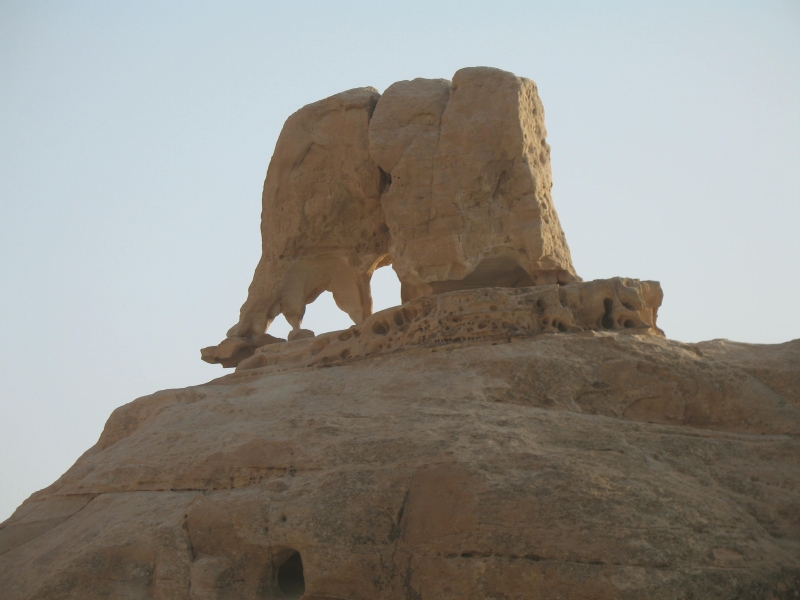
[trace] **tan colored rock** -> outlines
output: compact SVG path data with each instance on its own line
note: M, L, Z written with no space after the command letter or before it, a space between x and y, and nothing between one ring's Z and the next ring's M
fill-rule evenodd
M772 386L772 366L784 382L798 376L800 341L759 349L754 371L740 352L732 363L689 345L642 333L622 334L623 329L554 334L464 345L417 346L324 368L297 368L286 371L244 370L201 386L155 393L115 410L100 439L58 482L31 497L0 529L0 588L9 600L88 598L299 598L298 583L284 567L299 552L305 597L347 600L406 599L640 599L789 599L800 587L800 411Z
M289 117L280 135L267 172L262 199L262 232L263 253L250 286L247 300L241 309L239 322L228 333L229 338L245 339L237 347L240 353L253 348L251 341L263 334L277 315L282 313L295 330L299 329L306 306L326 290L331 292L338 306L359 323L373 311L369 282L374 269L388 263L388 235L380 204L381 171L368 155L368 123L380 94L372 88L358 88L341 93L304 107ZM228 362L228 348L221 346L204 349L202 359L210 362Z
M789 342L782 344L749 344L722 339L693 344L701 354L735 365L768 385L796 407L800 409L800 344Z
M282 312L294 329L290 339L298 338L305 306L328 289L338 304L358 324L371 314L370 277L376 268L392 262L401 282L402 301L448 291L489 287L521 287L578 281L550 193L552 182L543 108L534 83L501 70L482 67L457 71L452 84L445 80L418 79L393 83L382 97L370 87L351 90L310 105L291 116L283 128L265 180L262 220L263 253L237 324L222 344L202 349L202 360L232 367L251 355L274 317Z
M327 333L300 343L266 345L238 364L238 370L271 368L282 370L321 364L330 365L417 346L429 347L450 344L468 344L504 341L560 332L609 331L663 335L656 323L656 314L662 300L659 282L642 282L630 279L615 278L609 280L520 288L487 288L452 292L419 298L377 313L347 330Z
M396 83L389 87L379 101L370 125L370 151L391 182L381 198L391 236L390 254L402 286L403 301L434 293L482 287L515 287L579 281L571 262L570 252L551 198L552 179L543 108L534 82L497 69L480 67L458 70L449 89L446 81L418 79Z
M33 495L0 528L0 591L11 600L95 598L194 600L301 598L305 600L578 599L791 599L800 591L800 340L771 347L718 341L689 345L665 339L656 322L663 294L657 282L619 278L578 283L550 196L550 168L541 105L532 82L495 69L477 68L458 71L451 86L443 80L417 80L391 85L368 121L379 95L369 88L352 90L304 108L287 120L265 181L263 226L264 252L238 323L220 345L202 350L204 360L239 367L234 373L201 386L155 393L114 410L99 440L55 484ZM316 335L300 325L305 305L326 288L357 323L348 330ZM403 284L404 305L370 315L369 277L390 253ZM280 311L294 325L287 343L264 332Z
M224 367L228 368L237 366L240 362L253 355L256 349L268 345L286 341L265 333L260 335L254 335L250 337L233 336L225 339L219 345L201 349L201 359L212 364L220 364ZM308 331L302 329L298 331Z

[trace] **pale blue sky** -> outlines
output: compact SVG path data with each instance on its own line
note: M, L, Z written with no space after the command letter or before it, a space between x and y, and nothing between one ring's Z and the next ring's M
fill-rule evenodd
M0 471L0 521L31 493L51 483L94 443L113 408L156 390L204 382L224 372L199 360L199 348L220 341L237 316L259 254L260 193L267 164L284 119L300 106L348 88L370 85L382 90L394 81L416 77L449 77L462 66L493 65L536 80L545 106L554 175L553 196L579 273L585 280L617 275L660 280L666 295L659 322L670 337L688 342L721 337L750 342L779 342L800 337L800 4L796 0L600 2L126 2L4 2L0 3ZM305 325L318 332L347 327L349 320L324 298L310 308ZM388 270L381 271L374 285L378 308L399 302L399 291Z

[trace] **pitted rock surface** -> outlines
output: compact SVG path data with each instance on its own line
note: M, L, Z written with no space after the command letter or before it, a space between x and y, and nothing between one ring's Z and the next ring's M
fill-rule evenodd
M237 371L203 385L142 397L114 411L97 443L51 486L34 494L0 527L0 595L11 600L60 600L94 598L173 600L485 600L611 600L795 600L800 597L800 340L778 345L740 344L723 340L688 345L665 338L656 321L663 294L658 282L621 278L580 282L550 197L551 175L542 104L533 82L496 69L474 68L458 71L452 81L420 79L395 83L381 96L371 88L357 88L304 107L286 121L268 170L262 201L263 253L237 324L222 343L202 350L202 359ZM316 335L300 326L306 305L326 289L356 323L348 330ZM403 305L372 314L370 280L373 270L392 261L402 284ZM293 327L287 342L269 335L265 329L282 312Z
M344 331L336 331L289 344L270 343L256 350L253 356L239 363L238 371L271 367L282 369L320 364L329 365L416 346L433 346L447 344L496 342L556 332L621 331L664 335L656 324L657 314L663 295L658 283L619 278L607 280L525 288L488 288L452 292L419 298L372 315L361 324Z

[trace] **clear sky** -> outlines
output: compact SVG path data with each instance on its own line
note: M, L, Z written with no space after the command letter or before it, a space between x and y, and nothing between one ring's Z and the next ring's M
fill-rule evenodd
M96 441L109 414L117 406L154 391L205 382L225 371L199 361L199 347L218 343L236 320L260 252L260 194L267 165L284 119L302 105L350 88L369 85L382 90L395 81L417 77L448 78L462 66L492 65L536 80L545 106L554 177L553 197L579 273L584 279L624 276L660 280L666 295L659 321L669 337L688 342L716 338L771 344L800 337L800 4L795 0L546 2L528 1L284 2L51 2L2 0L0 10L0 521L31 493L50 484ZM304 325L318 332L348 327L349 320L324 296L310 308ZM389 268L378 272L373 285L378 309L399 303L399 287ZM276 323L270 333L286 333L286 323Z

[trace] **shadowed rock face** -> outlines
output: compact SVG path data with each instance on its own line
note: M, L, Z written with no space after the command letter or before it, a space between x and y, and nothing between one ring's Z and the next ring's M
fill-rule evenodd
M273 319L282 312L293 329L290 340L313 334L300 328L306 305L327 289L357 325L372 313L370 278L375 269L391 262L400 279L402 302L432 294L488 287L521 287L578 281L550 194L552 181L543 110L534 82L497 69L481 67L458 70L452 81L418 79L393 83L381 97L372 87L349 90L303 108L286 120L270 164L264 187L262 221L263 252L238 321L222 344L202 349L202 360L234 367L266 343L263 336Z
M114 411L98 443L53 485L29 498L0 529L0 588L9 600L88 598L225 599L329 598L342 600L543 599L794 599L800 583L800 404L789 392L800 373L800 341L770 347L716 342L689 345L623 329L549 334L520 339L412 347L324 368L288 366L288 370L245 369L205 385L156 393Z

